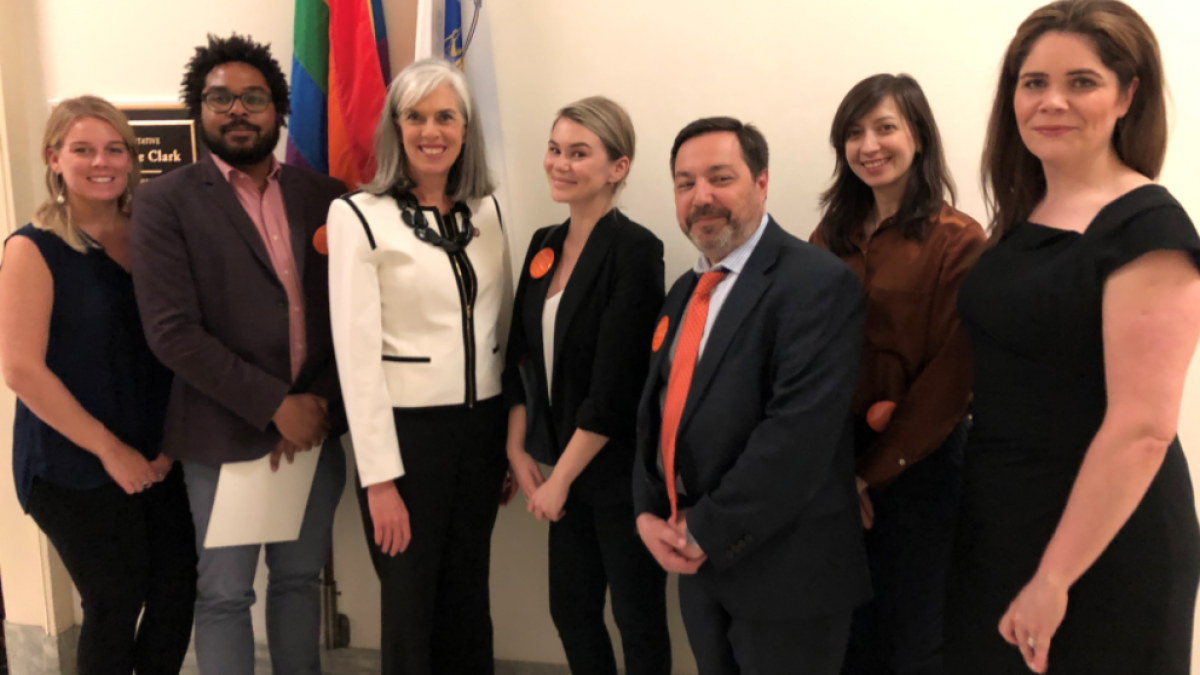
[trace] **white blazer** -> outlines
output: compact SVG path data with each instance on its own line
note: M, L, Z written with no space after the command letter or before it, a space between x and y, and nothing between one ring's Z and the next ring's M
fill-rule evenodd
M395 199L359 191L334 200L328 215L327 231L332 332L340 381L361 482L365 486L401 477L404 471L392 409L466 404L500 395L504 353L512 307L512 277L508 246L495 198L486 198L468 203L471 224L479 233L460 254L450 255L443 249L418 239L413 228L402 221L402 211ZM441 216L436 208L422 208L429 227L446 235L444 218L462 226L462 216ZM471 286L477 288L474 299L467 297Z

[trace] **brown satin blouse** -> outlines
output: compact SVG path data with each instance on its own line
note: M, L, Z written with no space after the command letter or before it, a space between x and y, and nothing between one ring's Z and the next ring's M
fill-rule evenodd
M842 258L861 279L867 297L860 381L853 405L853 413L862 417L875 402L890 401L897 404L889 424L857 462L857 473L874 489L888 484L909 467L938 448L956 424L967 415L973 373L970 344L957 316L956 303L960 282L987 245L984 230L976 221L945 203L923 243L906 239L890 219L883 222L868 241L858 237L855 252ZM814 232L810 242L825 248L822 238Z

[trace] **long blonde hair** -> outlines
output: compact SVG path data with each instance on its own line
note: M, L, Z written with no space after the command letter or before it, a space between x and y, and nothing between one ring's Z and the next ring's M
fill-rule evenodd
M123 215L130 216L133 192L141 178L141 168L136 145L136 138L125 116L114 106L103 98L89 95L63 100L52 111L46 127L43 144L43 160L46 164L45 181L49 197L36 209L32 223L37 227L54 233L74 249L80 252L87 252L88 243L72 219L66 196L66 186L62 177L51 169L49 162L50 150L61 151L67 134L76 121L85 118L94 118L108 123L118 132L131 158L131 167L125 191L118 200L118 208Z

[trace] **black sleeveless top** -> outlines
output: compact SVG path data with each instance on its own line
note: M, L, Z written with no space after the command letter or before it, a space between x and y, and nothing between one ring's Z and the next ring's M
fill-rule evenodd
M54 293L45 363L84 408L119 439L152 460L158 456L172 375L150 352L143 333L131 275L98 247L79 254L54 233L26 225L11 235L25 237L36 244L52 275ZM51 428L18 400L15 415L13 445L13 470L19 501L24 509L35 477L68 489L94 489L112 481L99 459Z

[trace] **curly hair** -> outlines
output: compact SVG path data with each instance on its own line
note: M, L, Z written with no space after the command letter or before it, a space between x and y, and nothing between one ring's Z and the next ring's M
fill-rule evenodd
M239 62L252 66L262 73L268 84L277 114L283 122L290 112L289 85L278 62L271 54L269 46L254 42L248 35L244 37L234 33L228 38L221 38L209 33L207 46L197 47L195 54L188 63L182 83L181 100L194 118L199 119L201 112L202 96L209 73L215 68L226 63Z

